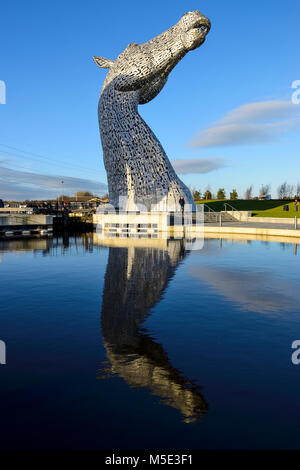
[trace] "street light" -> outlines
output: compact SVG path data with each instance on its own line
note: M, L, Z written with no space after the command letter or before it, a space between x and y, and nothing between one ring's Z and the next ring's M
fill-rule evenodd
M63 180L61 181L62 187L62 204L63 202L64 188L64 181Z

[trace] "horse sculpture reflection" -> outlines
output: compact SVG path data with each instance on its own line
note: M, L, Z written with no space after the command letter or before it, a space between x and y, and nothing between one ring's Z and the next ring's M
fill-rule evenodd
M141 326L148 316L150 311L161 298L180 261L185 255L184 244L183 240L174 240L168 242L167 250L160 250L156 248L140 248L134 247L134 240L129 248L110 248L104 286L101 319L102 333L109 364L104 375L112 373L117 374L133 387L146 387L155 395L161 397L164 403L181 411L184 421L189 422L199 419L207 409L207 405L198 387L182 375L180 371L172 366L168 357L162 346L148 335Z
M177 176L159 141L138 113L137 107L152 100L163 88L171 71L182 58L190 51L197 48L203 43L210 28L210 21L197 10L183 15L179 22L162 34L143 44L130 43L115 61L94 56L95 63L100 67L109 69L100 96L98 113L105 168L107 172L110 204L118 208L120 197L127 199L126 210L134 210L141 205L149 210L155 204L158 210L176 210L180 195L184 196L186 202L195 210L194 202L190 191Z

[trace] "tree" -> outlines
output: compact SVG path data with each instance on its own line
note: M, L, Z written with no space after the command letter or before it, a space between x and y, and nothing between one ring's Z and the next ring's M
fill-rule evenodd
M236 190L237 189L233 189L231 193L230 194L230 199L233 200L237 200L238 198L238 194Z
M278 198L281 199L292 199L295 190L297 191L300 189L299 185L295 186L297 187L295 188L294 185L289 184L288 185L286 181L279 186L277 191L278 193Z
M91 192L87 191L77 191L75 195L78 197L87 196L91 196L92 198L93 194Z
M248 200L252 198L253 185L250 185L247 189L246 187L245 195L245 199Z
M271 186L270 184L266 184L264 185L262 184L260 188L259 195L260 196L264 196L268 194L269 194Z
M297 198L300 197L300 183L297 183L295 190L295 195Z
M288 191L287 185L288 187L287 182L282 183L280 186L279 186L277 191L278 195L278 198L281 199L285 199L287 196L287 189Z
M294 185L292 185L288 184L287 187L287 197L289 198L293 198L294 189Z
M204 198L207 200L212 199L212 194L209 188L207 188L204 194Z
M217 199L225 199L226 197L226 196L224 188L219 188L218 192L217 193Z
M199 201L201 198L201 191L199 190L195 190L195 188L192 192L192 195L195 201Z
M69 201L70 197L71 196L69 196L62 194L55 199L58 201L65 202Z

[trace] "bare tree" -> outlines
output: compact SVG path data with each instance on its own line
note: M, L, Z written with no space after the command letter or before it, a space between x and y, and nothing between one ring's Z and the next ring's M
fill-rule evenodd
M259 195L259 196L263 196L269 194L271 186L270 184L262 184L260 188Z
M245 199L247 200L251 199L252 195L253 187L253 185L251 185L246 189L245 194Z
M297 183L295 190L295 195L298 197L300 197L300 183Z
M292 185L288 184L287 187L287 197L289 198L293 198L294 194L294 185Z
M288 187L287 182L282 183L280 186L279 186L277 191L278 193L278 198L281 199L285 199L287 196L287 188L288 190L287 185Z

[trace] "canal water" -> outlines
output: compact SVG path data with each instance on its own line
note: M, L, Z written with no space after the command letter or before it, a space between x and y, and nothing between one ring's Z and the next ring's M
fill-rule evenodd
M193 250L185 240L99 239L95 233L64 238L0 241L1 306L0 315L0 339L6 344L6 364L0 365L1 434L0 449L279 449L300 448L300 365L292 363L292 343L300 338L299 284L300 274L300 252L295 244L251 240L205 238L203 250Z

